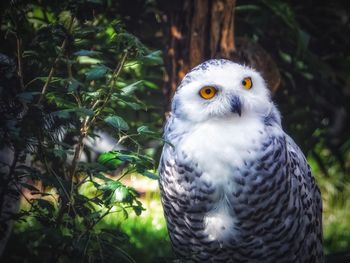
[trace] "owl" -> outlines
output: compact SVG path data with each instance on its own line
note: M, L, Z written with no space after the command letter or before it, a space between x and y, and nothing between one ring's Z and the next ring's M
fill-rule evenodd
M324 262L322 243L322 206L321 195L304 155L296 144L282 129L280 113L272 101L268 88L259 73L248 67L225 60L208 60L196 67L185 76L173 97L171 114L165 126L164 137L168 143L164 145L159 166L159 181L162 201L170 239L176 256L183 262L279 262Z

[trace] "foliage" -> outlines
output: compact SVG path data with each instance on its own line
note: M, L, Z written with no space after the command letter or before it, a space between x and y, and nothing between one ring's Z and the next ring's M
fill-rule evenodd
M35 2L12 2L1 14L2 20L1 27L3 47L1 58L1 92L2 102L1 147L11 149L14 156L7 174L2 174L5 186L2 196L13 190L9 187L13 184L25 200L24 209L13 217L18 221L24 221L32 227L22 233L26 255L6 254L4 262L98 262L112 261L125 262L135 262L124 250L127 236L116 229L98 227L103 219L111 213L121 214L126 221L131 212L138 216L144 211L138 191L120 181L123 177L136 172L154 179L155 164L144 145L151 139L158 140L158 135L137 118L147 107L137 94L148 96L157 85L146 75L149 68L159 68L161 61L159 52L151 52L133 35L127 32L120 21L109 19L98 13L101 1L66 1L62 4L56 1L39 4ZM94 149L88 147L88 141L98 139L103 130L117 138L116 150L102 154L98 160L93 159ZM84 18L79 11L82 7L86 13ZM88 184L90 191L82 191ZM149 126L153 127L155 123L149 122ZM84 155L88 162L82 162ZM161 120L159 112L157 120ZM113 177L109 176L115 170Z

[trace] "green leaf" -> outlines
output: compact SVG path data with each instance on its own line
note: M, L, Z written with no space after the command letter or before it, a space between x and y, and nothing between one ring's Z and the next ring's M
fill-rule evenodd
M146 87L156 90L160 87L155 83L150 81L144 80L143 83Z
M43 199L36 199L35 202L39 207L46 210L51 214L55 211L55 207L54 206L50 201Z
M292 61L292 56L291 58L290 54L284 52L280 50L279 49L279 54L283 61L285 61L287 63L291 63Z
M118 158L123 161L126 161L132 163L136 163L140 161L140 158L136 155L131 152L127 151L118 151Z
M75 79L70 79L68 82L68 92L75 92L79 86L82 86L82 83L81 83Z
M137 128L137 132L140 134L153 135L157 135L157 133L152 131L146 126L139 126L141 127Z
M72 100L69 100L66 96L62 96L62 92L47 92L45 96L48 102L51 103L59 108L64 109L70 109L76 107L76 103L72 102Z
M132 197L128 190L128 188L123 185L120 184L118 188L115 190L114 195L116 201L121 202L128 202L132 201Z
M90 65L94 65L102 63L102 60L100 59L94 58L87 56L78 56L77 59L78 63L81 64Z
M122 118L118 116L109 116L107 117L103 120L114 128L118 130L128 130L129 128L128 124Z
M154 65L163 65L163 61L162 52L159 50L152 52L143 57L142 60L147 63L145 64Z
M101 54L99 53L101 52L91 50L87 50L84 49L80 50L74 53L75 56L93 56Z
M157 174L147 171L145 171L141 174L149 178L154 180L158 180L159 178Z
M92 116L94 115L94 111L93 110L82 107L80 108L66 109L53 112L52 115L55 116L56 116L62 119L67 119L71 117L70 114L70 113L74 113L75 114L79 117Z
M105 182L108 182L113 180L105 176L101 173L98 173L93 176Z
M90 117L94 115L94 111L93 110L82 107L73 109L71 110L75 113L77 113L75 114L79 117L91 116Z
M62 159L62 160L66 160L67 156L67 151L62 149L54 149L52 150L54 155L55 156Z
M98 89L97 91L89 92L81 92L83 98L86 99L94 99L98 98L101 94L101 93Z
M138 89L139 87L140 89L140 85L143 81L144 80L140 80L138 81L133 83L127 86L122 88L122 91L123 95L129 95L133 93L134 93L134 91Z
M241 11L246 12L244 11L248 12L257 11L261 10L261 7L257 5L248 4L246 5L240 5L235 7L235 12L239 12Z
M17 98L24 102L29 103L33 101L35 95L37 95L41 93L39 92L24 92L17 94Z
M145 155L141 155L130 151L122 150L118 150L120 151L111 151L102 155L100 161L104 164L108 163L109 160L117 159L121 161L130 163L131 164L135 165L137 171L142 174L148 169L152 169L154 165L153 163L153 159Z
M143 210L146 210L141 207L143 206L134 206L133 208L136 215L139 216L140 216Z
M66 109L62 110L56 111L52 113L52 116L57 116L58 118L65 119L69 119L70 117L71 110L69 109Z
M21 54L23 54L23 58L32 57L30 56L35 57L39 56L38 52L37 52L33 50L26 50Z
M87 38L87 37L95 35L98 32L102 30L103 29L99 26L97 25L93 25L89 26L87 25L83 27L78 28L80 29L74 34L78 37L76 38Z
M112 151L110 152L106 152L101 154L98 158L98 162L102 164L108 168L109 169L113 170L120 166L122 163L123 165L123 161L119 159L118 158L119 153L116 151Z
M124 101L125 105L126 105L136 111L136 110L140 110L144 108L144 105L140 104L141 103L130 102Z
M98 65L93 67L87 72L86 73L86 77L88 81L100 79L100 78L104 77L109 70L110 69L103 65Z
M127 101L123 99L121 99L121 96L112 96L119 100L119 104L123 107L125 106L129 107L134 110L136 111L137 110L146 109L146 106L141 102L133 102Z
M305 52L309 44L310 40L310 35L306 32L303 30L299 29L298 32L298 51L300 51L302 55Z

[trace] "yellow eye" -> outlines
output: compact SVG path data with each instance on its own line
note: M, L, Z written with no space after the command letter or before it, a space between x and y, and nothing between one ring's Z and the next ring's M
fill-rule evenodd
M247 77L243 79L242 82L243 87L248 90L251 89L253 84L251 78L249 77Z
M204 99L209 99L213 98L216 94L217 93L217 89L211 86L207 86L202 88L201 88L199 92L199 95Z

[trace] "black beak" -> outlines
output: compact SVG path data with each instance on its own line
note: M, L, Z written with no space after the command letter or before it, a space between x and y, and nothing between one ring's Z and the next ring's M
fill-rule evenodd
M241 116L241 102L239 98L240 97L234 96L231 101L231 112L236 113L240 116Z

